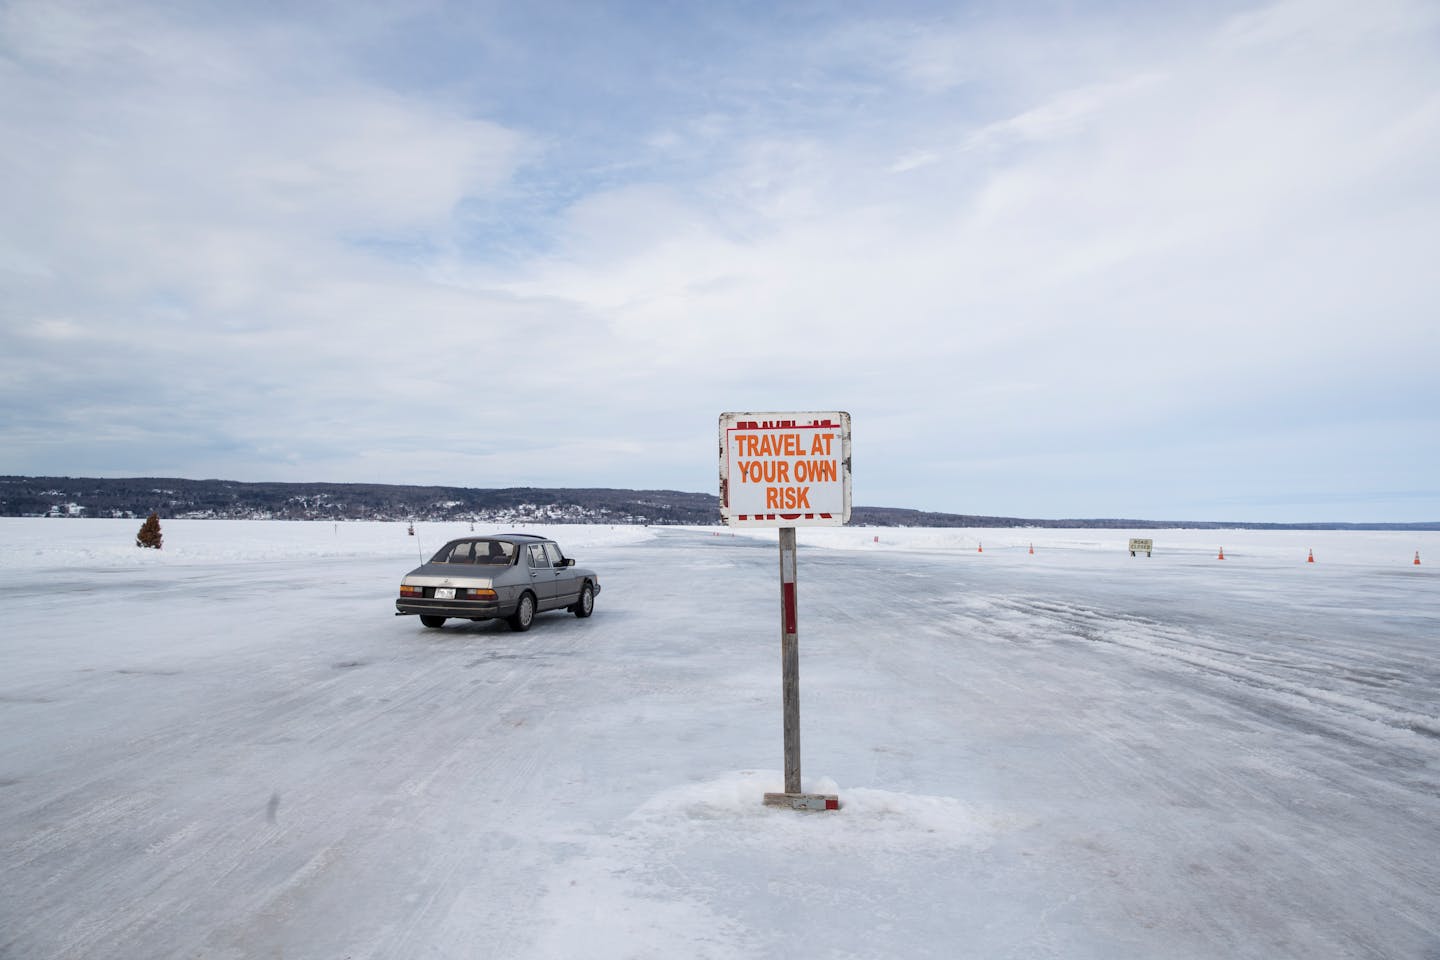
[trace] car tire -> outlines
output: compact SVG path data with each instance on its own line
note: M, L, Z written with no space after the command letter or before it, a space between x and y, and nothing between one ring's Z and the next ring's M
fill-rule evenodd
M420 620L423 625L428 628L440 628L444 623L447 618L442 616L430 615L420 615Z
M511 629L516 632L528 631L533 623L535 612L535 599L532 593L526 592L521 597L514 614L507 618L507 622Z
M594 598L593 588L587 581L582 588L580 596L576 604L569 609L578 618L589 618L593 612Z

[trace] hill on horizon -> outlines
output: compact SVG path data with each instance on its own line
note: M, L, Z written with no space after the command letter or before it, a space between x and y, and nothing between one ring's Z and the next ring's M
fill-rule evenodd
M215 479L151 478L92 478L0 476L0 517L143 517L156 510L163 518L514 522L719 525L718 497L710 493L612 488L497 488L349 483L240 482ZM852 508L851 525L862 526L999 528L1024 527L1119 529L1271 529L1440 530L1440 521L1403 523L1325 522L1287 523L1106 518L1028 518L947 513L896 507L857 506Z

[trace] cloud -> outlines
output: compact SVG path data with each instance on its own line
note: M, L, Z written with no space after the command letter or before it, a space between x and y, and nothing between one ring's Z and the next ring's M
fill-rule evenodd
M297 242L326 245L355 233L441 230L464 197L496 190L508 180L524 149L522 136L450 105L406 97L345 75L317 79L294 67L296 40L273 41L259 28L212 31L171 23L128 8L88 8L86 17L65 4L8 6L6 127L26 135L25 150L10 153L11 182L32 188L9 197L24 218L26 248L31 257L94 256L110 261L144 255L153 270L170 263L177 274L206 270L205 258L265 266L266 249Z
M756 145L740 146L687 201L630 188L586 199L561 227L564 261L536 260L522 289L544 289L600 314L623 343L660 343L685 366L709 362L711 383L789 399L809 395L868 397L871 411L917 409L957 442L1055 448L1070 442L1096 449L1117 432L1144 431L1150 442L1256 419L1323 383L1300 412L1314 436L1388 382L1433 395L1426 372L1440 342L1424 311L1435 284L1416 256L1435 242L1436 183L1418 167L1437 156L1433 61L1399 29L1375 30L1366 13L1312 7L1285 11L1287 63L1277 71L1273 44L1227 20L1167 63L1109 64L1104 77L1078 76L1006 118L950 123L951 150L915 146L904 169L925 175L897 186L874 175L896 170L894 143L867 148L841 133L791 142L777 159L749 166ZM1304 15L1323 21L1342 14L1368 23L1355 33L1328 22L1325 49L1289 48ZM596 209L632 239L653 232L655 243L612 242L593 226ZM927 109L908 126L937 144Z
M365 245L377 236L445 243L457 205L504 189L527 150L525 137L452 104L375 87L351 73L313 75L297 53L320 40L259 24L228 24L218 29L159 17L152 9L45 3L8 5L3 34L5 89L0 118L20 148L0 159L7 216L3 273L6 404L15 416L81 446L83 468L103 472L155 469L171 450L223 441L258 453L276 433L299 451L318 438L343 436L353 449L372 443L376 425L350 424L340 407L374 414L374 398L414 395L425 370L391 373L411 349L426 353L432 344L508 346L516 341L488 317L514 306L460 293ZM145 452L129 456L106 444L107 431L74 432L79 410L82 422L110 421L125 444L151 435ZM103 411L77 406L76 395L102 401ZM416 317L434 340L415 341Z
M1375 425L1440 407L1431 369L1440 341L1429 315L1436 291L1427 253L1440 239L1440 77L1435 14L1427 5L1292 3L1072 16L998 12L943 19L901 10L886 20L778 18L749 28L713 11L691 29L729 41L709 48L600 17L591 47L579 33L559 38L587 70L518 65L513 53L545 46L513 21L470 23L479 55L437 60L425 77L369 67L377 43L440 44L405 21L366 25L358 38L318 22L239 17L214 25L195 13L12 3L0 28L0 123L19 149L0 157L9 220L0 230L7 447L16 473L66 462L65 472L156 472L133 463L202 463L230 477L711 487L714 416L724 409L846 407L856 416L861 501L1023 515L1139 512L1140 496L1113 467L1162 450L1177 460L1153 506L1205 503L1210 460L1254 457L1255 443L1318 456L1329 435L1359 451L1356 417ZM1365 456L1406 458L1388 489L1423 489L1434 460L1387 446L1406 432L1374 427ZM1209 491L1217 502L1269 502L1287 479L1269 471ZM1017 484L1006 471L1038 463L1045 483ZM77 432L85 419L105 422L100 441Z

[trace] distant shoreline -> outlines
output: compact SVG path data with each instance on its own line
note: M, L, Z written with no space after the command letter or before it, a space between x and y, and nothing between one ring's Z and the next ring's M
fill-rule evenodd
M522 523L581 523L700 526L718 525L718 497L709 493L611 488L475 488L381 484L279 483L171 478L111 478L0 476L0 517L142 518L155 510L165 519L228 519ZM901 508L856 506L852 509L851 526L1161 530L1180 529L1438 531L1440 522L1303 522L1293 523L1112 518L1048 519L959 514Z

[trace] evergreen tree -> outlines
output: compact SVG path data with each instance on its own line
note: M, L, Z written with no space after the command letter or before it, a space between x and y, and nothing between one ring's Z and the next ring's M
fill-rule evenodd
M137 547L161 549L162 545L162 534L157 512L152 512L142 525L137 535L136 542Z

